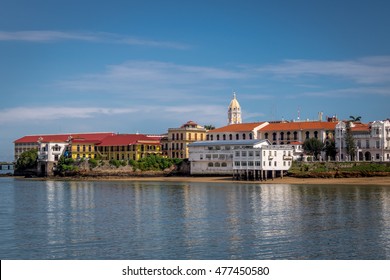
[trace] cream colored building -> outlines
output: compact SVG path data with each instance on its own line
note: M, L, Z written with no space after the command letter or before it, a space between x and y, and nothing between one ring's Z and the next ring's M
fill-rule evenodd
M180 158L184 159L189 157L188 144L198 141L202 141L206 140L206 134L207 130L202 126L192 121L189 121L178 128L169 128L168 133L166 137L163 141L163 155L172 158Z

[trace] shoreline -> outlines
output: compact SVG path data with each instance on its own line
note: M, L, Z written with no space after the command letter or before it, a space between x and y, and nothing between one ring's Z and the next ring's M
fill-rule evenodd
M11 177L19 179L30 180L53 181L120 181L127 182L125 181L144 182L157 182L161 181L168 182L189 182L212 183L248 184L280 184L309 185L385 185L390 187L390 176L343 178L305 178L287 177L271 179L264 181L242 180L240 181L234 180L229 176L220 177L216 176L211 177L179 176L171 176L167 177L163 176L147 177L124 177L116 176L94 177L50 177L42 178L38 177L34 178L30 178L11 176Z

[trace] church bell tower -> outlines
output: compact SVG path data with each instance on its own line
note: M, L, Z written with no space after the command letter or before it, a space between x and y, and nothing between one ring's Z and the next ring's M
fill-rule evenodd
M228 124L238 124L242 123L241 110L240 104L236 98L236 94L234 92L233 94L233 99L232 99L228 108Z

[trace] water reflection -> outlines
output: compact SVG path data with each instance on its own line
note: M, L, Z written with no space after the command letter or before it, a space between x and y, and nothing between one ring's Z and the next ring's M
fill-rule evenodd
M0 180L0 184L6 182L7 186L0 189L2 202L0 213L2 218L0 246L2 259L14 258L33 259L390 259L390 188L382 186L332 186L264 185L144 182L80 182Z

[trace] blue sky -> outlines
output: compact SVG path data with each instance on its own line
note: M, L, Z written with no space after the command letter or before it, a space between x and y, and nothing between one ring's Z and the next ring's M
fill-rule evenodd
M169 127L177 127L189 120L202 124L225 125L227 120L227 108L234 90L242 107L244 122L297 119L299 109L301 119L316 119L319 111L329 116L336 114L340 119L361 115L364 122L390 118L390 1L308 1L242 1L148 1L78 1L0 0L0 161L13 159L13 140L28 134L103 131L127 133L165 133Z

